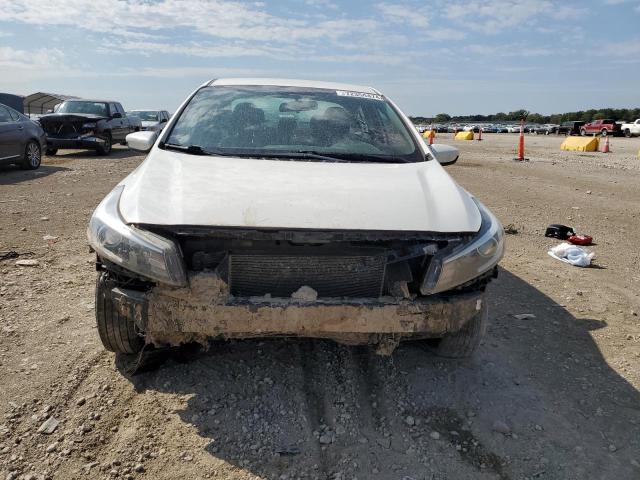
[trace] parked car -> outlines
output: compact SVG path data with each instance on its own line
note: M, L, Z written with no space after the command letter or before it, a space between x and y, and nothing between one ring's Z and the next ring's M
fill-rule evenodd
M47 155L55 155L59 149L88 149L93 150L102 155L109 155L114 143L125 144L126 134L141 130L142 126L140 119L136 117L128 117L120 103L106 100L65 100L60 104L54 113L42 116L38 119L47 134Z
M441 166L457 161L459 150L445 145L428 146L404 114L375 88L297 80L249 79L217 80L204 84L186 100L157 139L155 132L137 132L127 136L128 147L149 153L144 162L105 197L91 217L88 233L99 267L96 295L96 313L99 336L107 350L136 354L146 343L161 346L204 339L284 336L321 337L343 342L375 345L379 353L389 354L401 339L425 340L440 355L454 357L468 356L476 349L484 332L488 316L485 287L495 275L504 250L503 228L497 218L476 198L461 188Z
M532 131L537 135L542 134L547 135L557 133L558 127L558 125L552 124L544 124L546 125L539 126Z
M614 120L606 119L601 120L595 120L591 122L585 124L580 128L580 132L582 136L593 134L599 134L603 136L620 134L621 132L620 124L616 123Z
M158 132L162 130L168 121L170 117L169 113L167 111L147 110L134 110L126 112L128 117L136 117L140 119L141 123L141 130L149 130Z
M22 169L36 169L40 167L42 154L46 144L46 137L42 128L23 114L3 104L0 104L0 165L13 164L19 165Z
M621 131L625 137L629 138L633 136L640 136L640 119L636 119L633 123L623 123L620 127Z
M558 128L556 134L573 135L580 135L580 131L581 127L586 123L582 121L566 121L561 124Z

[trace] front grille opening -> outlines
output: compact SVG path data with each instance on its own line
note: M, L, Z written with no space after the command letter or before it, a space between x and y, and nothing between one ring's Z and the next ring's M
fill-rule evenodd
M385 275L386 257L382 255L374 256L306 256L274 255L240 255L229 256L229 284L232 294L236 296L257 296L288 297L305 284L317 291L319 297L378 297L382 295Z
M227 238L204 234L181 235L177 237L189 270L194 272L215 271L228 283L232 295L239 297L266 296L288 298L302 286L308 286L317 291L319 298L375 298L386 296L410 298L420 294L420 288L423 278L436 251L447 246L448 241L440 238L401 240L344 240L341 235L337 241L328 241L323 238L287 239L281 231L277 237L270 240L264 239L265 232L252 232L238 238Z

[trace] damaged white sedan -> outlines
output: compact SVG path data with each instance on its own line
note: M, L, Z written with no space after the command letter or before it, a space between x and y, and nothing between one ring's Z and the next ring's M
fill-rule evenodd
M207 82L188 97L157 139L154 132L137 132L126 137L130 148L150 152L144 162L107 195L94 212L88 230L89 242L97 254L96 316L100 337L107 350L129 354L141 351L145 345L165 346L191 342L207 343L211 338L292 337L328 338L346 344L371 344L380 353L390 354L401 340L423 340L438 354L451 357L469 356L477 347L487 326L486 286L495 275L504 250L503 229L496 217L480 202L454 182L441 165L457 161L457 150L443 145L427 146L405 115L385 95L370 87L295 80L230 79Z

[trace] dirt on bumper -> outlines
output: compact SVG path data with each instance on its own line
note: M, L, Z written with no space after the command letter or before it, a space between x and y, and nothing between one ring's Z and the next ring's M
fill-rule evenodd
M158 345L174 345L194 341L204 343L211 338L241 338L283 336L326 338L349 344L373 344L395 346L402 338L435 338L460 330L481 308L485 297L483 292L413 299L400 299L392 297L382 297L374 299L319 299L312 301L302 301L289 298L251 297L233 297L229 292L228 285L215 274L201 273L190 277L189 286L184 288L156 287L146 293L119 288L113 288L112 297L121 315L131 318L145 335L148 342Z

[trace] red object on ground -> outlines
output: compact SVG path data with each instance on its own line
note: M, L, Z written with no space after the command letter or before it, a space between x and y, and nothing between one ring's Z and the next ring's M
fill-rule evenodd
M602 151L602 153L610 153L610 142L609 137L608 135L605 139L604 145Z
M591 245L593 240L591 236L587 235L572 235L566 240L569 242L575 245Z
M429 135L429 145L432 145L434 141L435 134L433 128L432 128Z
M480 141L482 141L482 128L479 128L479 132L477 140Z

